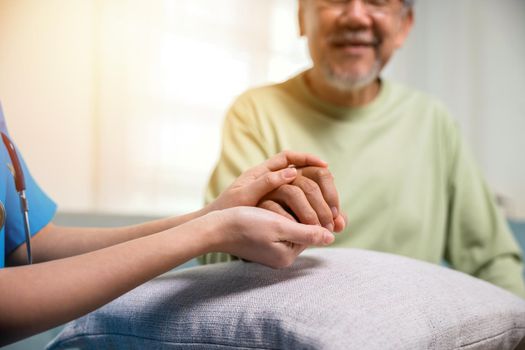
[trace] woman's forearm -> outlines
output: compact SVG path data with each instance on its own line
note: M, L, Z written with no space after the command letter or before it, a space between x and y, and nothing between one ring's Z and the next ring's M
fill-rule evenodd
M104 248L131 240L143 237L176 227L201 216L207 212L205 208L201 210L187 214L175 217L170 217L136 225L114 228L65 227L49 224L45 227L36 235L32 239L32 243L33 261L37 263L78 255ZM25 243L16 249L8 258L8 265L13 266L25 264L26 260L26 252Z
M59 227L52 224L48 225L37 234L32 241L33 253L33 261L40 262L62 258L85 253L156 233L177 226L204 215L211 211L240 206L256 206L263 197L276 188L295 179L297 175L296 168L290 168L291 165L298 167L311 166L326 167L326 163L312 155L287 151L276 155L263 163L245 172L211 204L201 210L181 216L158 220L143 224L119 228L85 228ZM26 260L25 251L25 243L16 249L8 258L8 265L13 266L24 264Z
M326 245L333 242L335 236L320 226L300 224L266 210L250 207L238 207L214 212L168 230L81 255L33 265L0 269L0 341L4 343L10 342L55 326L83 315L101 306L126 292L192 258L210 252L223 252L235 255L241 258L277 268L289 266L307 245Z
M2 343L14 341L50 328L83 315L105 304L118 296L192 258L213 249L213 235L208 234L220 228L212 224L201 225L190 223L157 234L133 240L93 252L49 262L0 270L0 315L0 329Z
M271 212L253 207L268 193L278 187L293 180L297 174L297 170L288 166L327 166L324 162L310 155L291 152L283 152L244 173L211 205L197 212L178 217L160 220L140 225L121 228L101 229L60 228L50 223L32 239L34 262L44 262L29 266L0 269L0 343L7 343L52 327L80 316L101 306L126 292L192 258L210 252L224 252L249 260L277 268L289 266L307 245L329 245L334 239L332 234L320 226L300 224ZM24 264L26 248L22 245L8 256L9 265Z

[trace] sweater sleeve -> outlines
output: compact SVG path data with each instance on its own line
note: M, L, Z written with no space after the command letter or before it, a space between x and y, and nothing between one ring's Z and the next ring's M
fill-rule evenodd
M522 253L510 230L506 220L496 204L495 198L489 189L468 148L461 138L455 125L449 129L450 133L449 145L451 152L451 160L449 190L449 209L447 243L445 257L454 268L490 282L525 298L525 287L522 275L523 271Z

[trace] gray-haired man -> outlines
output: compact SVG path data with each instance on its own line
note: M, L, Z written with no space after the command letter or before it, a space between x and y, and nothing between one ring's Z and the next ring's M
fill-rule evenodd
M329 163L332 174L322 169L301 169L301 175L292 184L281 187L265 197L258 205L304 223L319 224L334 230L342 229L341 212L348 214L349 223L336 240L335 246L371 249L409 256L436 263L446 260L452 267L496 284L525 297L521 253L495 203L493 198L460 135L453 119L438 101L420 92L380 79L380 73L395 51L403 44L413 25L413 0L299 0L299 23L301 34L306 36L313 64L311 68L283 83L249 90L238 98L229 111L225 122L221 157L210 180L206 201L214 198L245 169L284 149L315 153ZM229 259L222 254L205 256L207 262ZM334 188L336 184L339 191L339 198Z

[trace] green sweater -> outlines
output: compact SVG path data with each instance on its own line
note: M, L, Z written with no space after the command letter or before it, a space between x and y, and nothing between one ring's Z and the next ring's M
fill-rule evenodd
M312 95L304 82L303 73L283 83L249 90L238 98L229 111L224 125L222 151L217 165L211 177L205 200L211 201L245 170L286 149L313 153L328 162L340 195L342 210L348 215L349 224L346 230L338 235L333 246L363 248L403 255L435 263L446 260L453 268L484 279L525 297L522 269L521 253L483 178L459 133L456 124L444 107L434 99L424 94L383 80L379 95L368 106L357 108L343 108L329 104ZM212 253L200 259L207 263L231 260L226 254Z

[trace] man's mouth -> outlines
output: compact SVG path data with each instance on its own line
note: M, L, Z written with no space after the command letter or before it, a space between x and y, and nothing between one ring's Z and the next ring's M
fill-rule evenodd
M341 49L346 51L358 53L364 51L371 49L375 49L378 44L378 40L372 36L366 33L360 32L344 32L331 36L329 40L330 45L337 49Z
M375 43L371 42L365 42L345 41L341 41L339 42L333 42L332 44L333 46L338 48L351 47L375 47Z
M376 45L371 43L355 42L338 42L340 43L335 43L331 46L336 50L346 56L361 57L365 55L369 55L369 54L376 49Z

